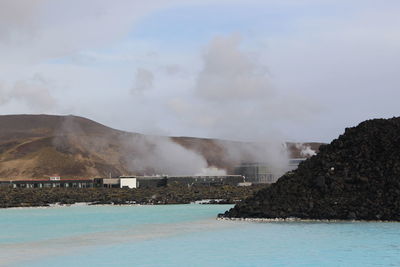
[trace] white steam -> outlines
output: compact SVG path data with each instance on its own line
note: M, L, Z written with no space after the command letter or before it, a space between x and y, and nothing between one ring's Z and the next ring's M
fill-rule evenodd
M232 163L236 166L245 163L258 163L262 165L266 165L271 173L278 177L285 173L288 169L289 159L288 151L284 143L280 143L277 141L270 140L269 142L259 143L231 143L220 141L219 144L225 149L226 153L227 161Z
M271 82L266 66L257 60L257 55L243 49L241 37L237 35L215 37L207 46L203 54L203 67L196 79L193 98L187 97L175 98L169 102L169 107L190 127L205 132L205 135L225 139L253 141L242 145L233 145L227 141L220 144L225 148L227 160L237 165L244 163L261 163L270 166L271 171L278 175L284 173L288 165L288 153L283 146L285 142L284 137L277 129L277 121L286 121L296 120L297 115L293 106L297 106L301 110L308 106L294 98L281 96Z
M124 141L126 145L130 148L126 157L130 171L140 174L146 174L150 175L155 174L180 175L209 174L226 173L222 170L218 170L217 168L210 168L203 156L176 143L167 137L137 135L134 136Z
M279 91L273 82L265 64L259 60L260 55L246 49L239 34L228 36L218 36L211 40L204 50L202 57L203 66L195 79L195 85L193 90L170 99L167 104L184 128L208 137L233 140L243 140L268 143L277 141L280 145L285 142L285 137L279 129L283 129L285 124L292 125L310 115L315 108L307 99L293 95L285 95Z
M296 143L296 150L297 148L300 152L300 155L303 157L309 157L313 156L317 154L311 147L311 146L303 144L304 143Z
M257 98L261 96L264 97L271 93L272 89L269 85L266 68L257 62L251 55L240 50L240 37L236 35L225 37L217 37L211 41L203 56L204 65L203 70L199 73L196 87L196 91L202 98L213 101L220 101L225 102L238 100L240 101Z

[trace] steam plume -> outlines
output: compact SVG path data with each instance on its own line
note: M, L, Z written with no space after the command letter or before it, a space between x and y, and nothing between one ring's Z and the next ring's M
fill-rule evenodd
M300 155L303 157L310 157L316 155L316 151L313 150L310 145L305 145L302 143L297 143L296 146L297 149L300 150Z

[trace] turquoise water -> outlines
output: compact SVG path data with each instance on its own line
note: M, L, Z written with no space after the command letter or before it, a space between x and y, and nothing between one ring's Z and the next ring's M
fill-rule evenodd
M230 205L169 205L165 206L78 206L68 207L9 209L0 210L0 266L158 266L224 266L228 267L273 266L400 266L400 223L369 223L359 222L337 223L314 223L286 222L262 223L219 221L215 220L215 215L231 207Z

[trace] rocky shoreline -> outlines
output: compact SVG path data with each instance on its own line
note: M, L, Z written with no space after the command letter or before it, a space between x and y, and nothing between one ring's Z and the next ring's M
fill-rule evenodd
M13 189L9 188L0 188L0 208L27 207L48 207L55 204L62 205L72 205L78 203L86 203L89 205L153 205L176 204L189 204L196 201L209 200L207 204L235 204L252 195L265 186L257 185L246 187L228 186L194 186L190 187L182 186L171 186L155 188L124 189L116 188L36 188L32 189L22 188Z
M332 219L306 219L294 217L282 218L234 218L224 217L222 213L218 215L217 220L225 221L239 221L248 222L267 223L282 222L286 222L291 223L289 222L311 223L349 223L347 222L356 223L366 223L364 222L373 223L400 223L400 221L388 220L360 220Z

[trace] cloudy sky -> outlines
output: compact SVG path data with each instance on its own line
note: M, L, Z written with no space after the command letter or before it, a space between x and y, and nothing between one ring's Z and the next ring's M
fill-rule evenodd
M400 116L400 1L395 0L197 0L0 0L0 114L36 113L57 114L72 114L87 117L117 129L161 135L213 137L243 140L259 140L275 138L294 141L330 141L342 133L345 127L353 126L368 118Z

